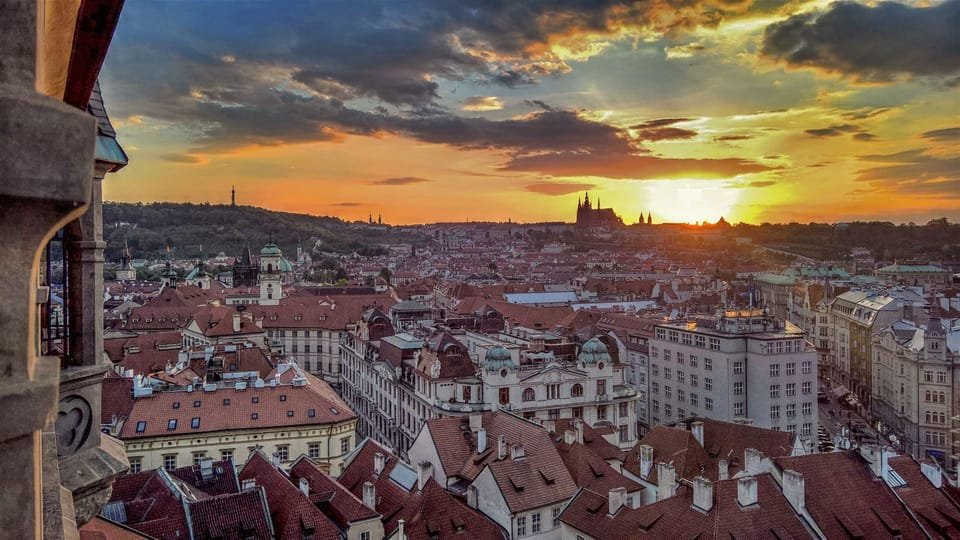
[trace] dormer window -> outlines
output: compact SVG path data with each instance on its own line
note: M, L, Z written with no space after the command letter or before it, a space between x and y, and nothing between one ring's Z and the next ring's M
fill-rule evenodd
M178 401L174 402L173 401L172 408L175 409L179 409L180 407L180 402Z
M136 433L144 433L145 431L146 425L146 421L138 421L136 427Z
M167 426L168 431L172 431L176 429L177 425L177 419L169 419L168 422L168 428Z

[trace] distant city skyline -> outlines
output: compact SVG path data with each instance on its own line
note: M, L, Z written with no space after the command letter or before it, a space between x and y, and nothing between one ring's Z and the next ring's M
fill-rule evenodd
M960 221L960 97L960 54L951 23L960 13L960 0L928 3L725 2L706 0L680 8L668 2L601 2L588 11L575 2L465 5L424 0L405 2L290 2L280 11L263 2L202 3L138 2L126 6L101 76L103 97L132 163L103 186L105 200L230 203L230 187L236 185L237 202L279 210L365 220L371 211L393 224L453 221L572 221L577 199L588 190L630 224L652 210L655 222L789 222L875 220L923 223L938 216Z

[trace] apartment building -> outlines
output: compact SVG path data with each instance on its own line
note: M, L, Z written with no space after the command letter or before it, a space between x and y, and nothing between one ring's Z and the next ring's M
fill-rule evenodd
M796 433L806 440L813 436L817 426L817 352L805 340L804 332L794 325L772 317L764 310L727 310L719 318L666 322L655 326L655 336L650 342L650 379L649 407L652 424L667 423L694 416L730 421L748 422L761 427Z

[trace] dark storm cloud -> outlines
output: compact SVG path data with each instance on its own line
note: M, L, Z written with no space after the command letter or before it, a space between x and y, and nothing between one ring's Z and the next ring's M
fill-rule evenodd
M566 195L572 193L594 189L597 185L586 183L571 183L549 182L539 182L526 185L525 188L528 191L545 195L556 196Z
M850 76L861 81L888 82L900 75L919 76L942 76L954 74L960 69L960 41L956 38L960 23L960 0L948 0L940 4L927 7L914 7L894 2L881 2L873 6L846 1L833 3L826 11L800 14L768 26L764 32L761 54L797 67L810 67Z
M432 182L429 179L420 177L396 177L394 178L388 178L376 180L370 182L371 185L392 186L401 186L414 184Z
M856 180L869 183L873 188L885 191L897 192L909 195L947 197L953 199L960 198L960 157L943 157L926 154L923 149L914 149L892 154L879 154L859 156L860 161L883 164L859 170Z
M928 131L923 133L922 137L929 140L946 141L953 141L960 140L960 127L956 127L952 128L946 128Z

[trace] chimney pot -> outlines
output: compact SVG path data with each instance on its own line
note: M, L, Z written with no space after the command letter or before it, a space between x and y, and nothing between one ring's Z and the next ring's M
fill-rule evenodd
M758 481L756 477L752 476L743 476L738 479L738 489L737 500L741 507L748 507L758 503Z

